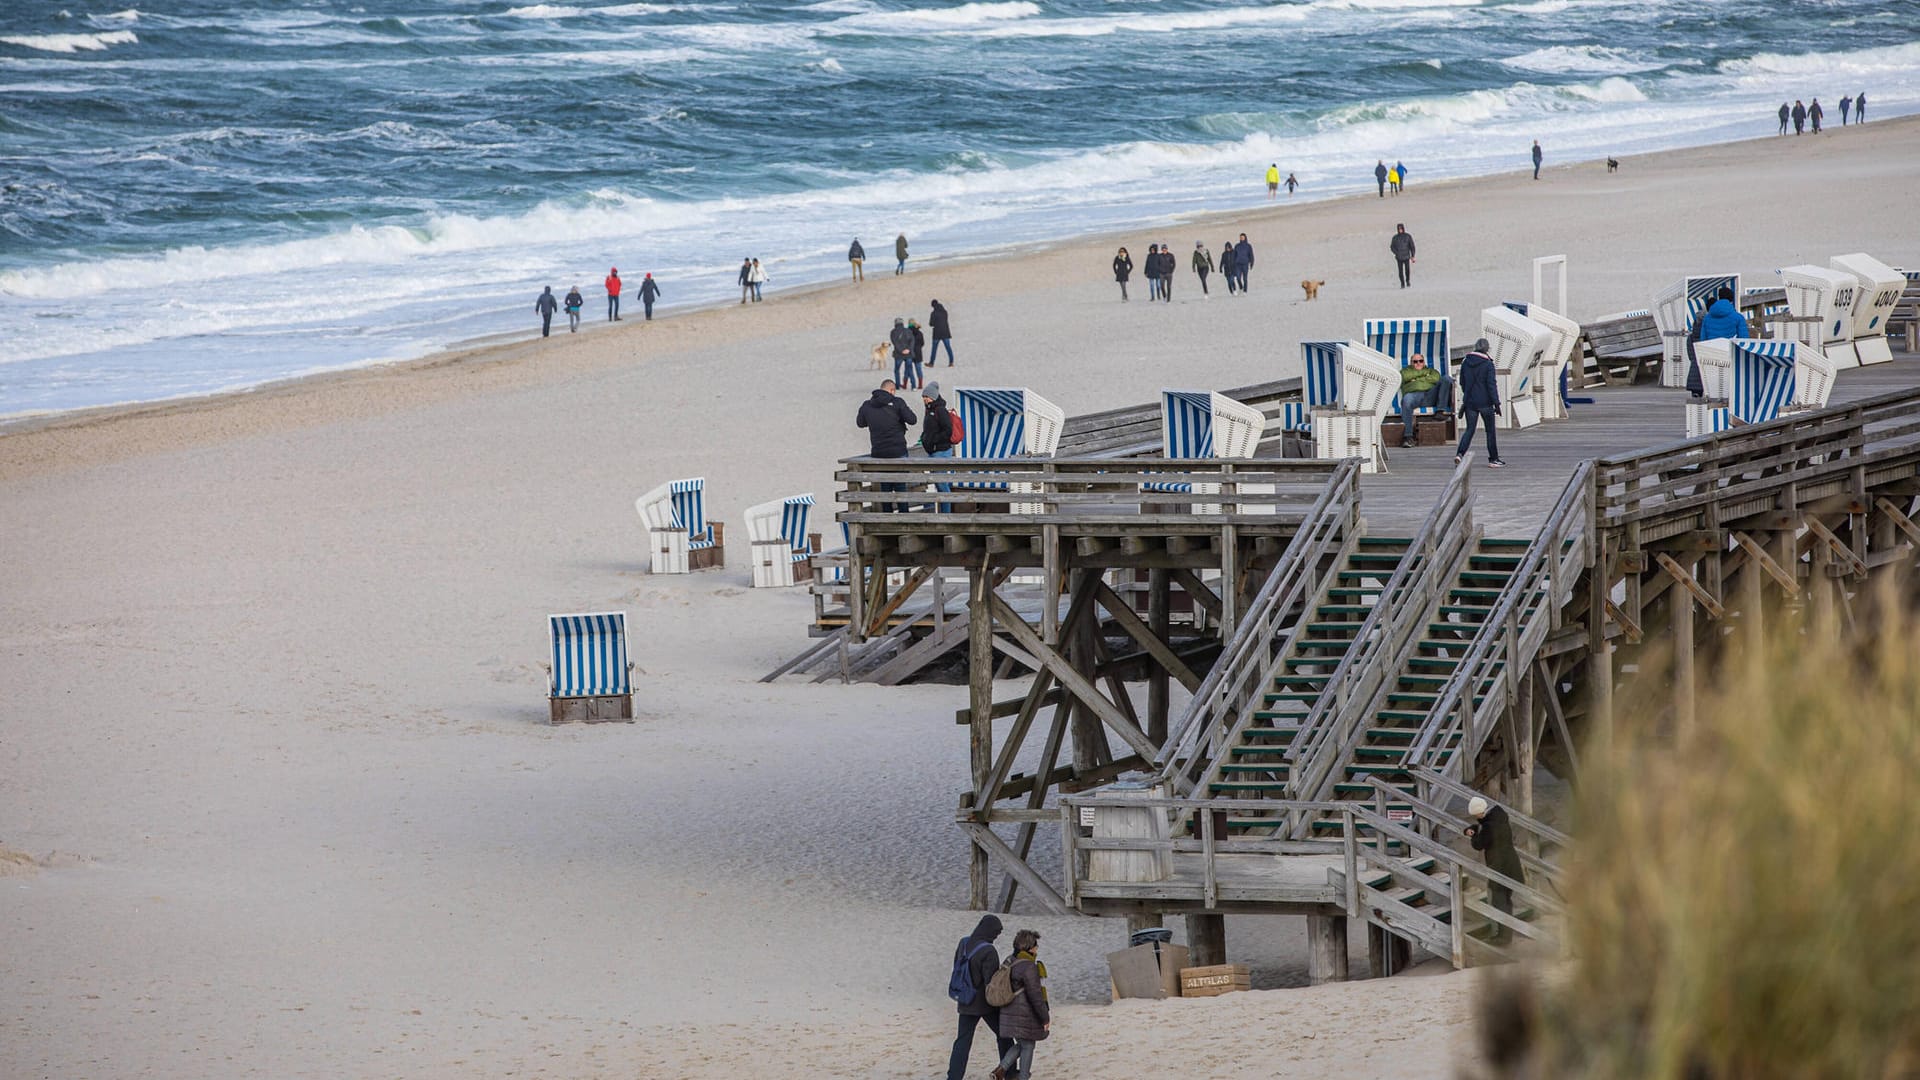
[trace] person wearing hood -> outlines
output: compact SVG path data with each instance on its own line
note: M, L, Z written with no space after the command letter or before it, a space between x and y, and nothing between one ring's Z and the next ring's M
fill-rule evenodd
M1377 164L1374 172L1379 190L1379 197L1385 198L1389 172L1382 159Z
M1461 362L1459 380L1462 408L1466 418L1466 427L1456 450L1456 465L1471 446L1476 426L1482 422L1485 426L1489 468L1502 468L1505 464L1498 455L1495 422L1500 406L1500 395L1495 367L1489 355L1490 343L1481 337Z
M1159 244L1150 244L1143 271L1149 283L1149 301L1159 300L1161 266L1160 261Z
M1127 289L1128 280L1133 268L1133 263L1126 248L1120 247L1112 263L1112 267L1115 279L1119 286L1123 302L1129 299Z
M908 258L908 241L903 232L896 237L895 248L895 253L897 261L896 276L903 275L905 264Z
M986 1004L985 991L988 982L1001 963L994 944L1002 930L1002 923L996 916L989 914L982 917L973 932L958 943L953 958L954 982L966 982L967 990L959 991L950 983L950 996L955 996L958 1015L958 1033L952 1046L947 1074L948 1080L964 1080L971 1053L972 1042L979 1023L984 1020L996 1039L995 1061L1001 1059L1014 1046L1013 1039L1001 1037L1001 1010Z
M1217 264L1218 271L1225 279L1230 295L1236 294L1238 282L1234 243L1230 240L1224 243Z
M1289 172L1285 182L1288 192L1290 196L1294 194L1299 184L1294 173Z
M1804 133L1806 120L1808 115L1806 107L1800 100L1796 99L1791 113L1794 129L1794 134L1798 136Z
M1241 233L1234 247L1235 267L1240 292L1244 294L1250 292L1248 274L1255 260L1253 248L1248 239L1247 234Z
M1699 341L1750 337L1748 321L1738 310L1731 287L1722 287L1713 301L1696 318L1688 336L1687 353L1689 363L1685 387L1694 398L1704 397L1704 385L1695 354L1695 346Z
M1783 102L1778 112L1779 122L1779 129L1778 134L1783 136L1787 134L1790 121L1790 107L1787 103Z
M1033 1055L1037 1042L1045 1040L1050 1033L1050 1010L1045 984L1046 968L1037 958L1040 935L1032 929L1022 929L1015 934L1013 942L1014 955L1008 962L1009 977L1014 996L1011 1002L1001 1009L1001 1033L1015 1045L1002 1054L999 1065L993 1075L996 1080L1017 1077L1023 1080L1031 1077Z
M579 286L574 285L562 302L569 319L570 332L577 332L579 325L584 302Z
M1410 267L1415 258L1416 250L1414 239L1406 232L1404 224L1397 224L1395 234L1390 241L1390 251L1396 260L1399 284L1401 288L1410 287Z
M619 303L622 284L618 274L617 267L613 267L604 282L608 300L608 321L620 321Z
M1160 261L1160 275L1161 299L1170 303L1171 295L1171 287L1177 272L1177 259L1172 253L1171 245L1164 242L1161 246Z
M1467 827L1465 833L1474 849L1484 852L1484 859L1489 869L1524 885L1524 869L1514 841L1510 816L1504 808L1490 803L1484 798L1476 796L1469 800L1468 813L1476 823ZM1512 887L1490 882L1489 889L1491 906L1509 916L1513 913ZM1503 925L1494 924L1488 939L1491 944L1502 944L1509 940L1511 930Z
M1807 111L1812 133L1817 134L1821 132L1821 127L1824 111L1816 96Z
M1191 267L1198 277L1203 291L1203 296L1208 295L1208 277L1214 267L1213 261L1203 242L1197 242L1191 259Z
M903 384L909 372L908 366L911 362L913 353L913 332L906 327L904 319L896 318L889 337L894 365L894 377L893 382L897 385Z
M863 266L865 255L864 249L856 237L851 243L848 254L853 282L864 281Z
M662 292L660 288L649 272L644 277L638 293L643 305L646 321L651 321L654 304Z
M1849 114L1853 101L1852 96L1843 96L1839 103L1842 119L1843 127L1848 125L1849 119Z
M950 458L954 456L953 417L948 405L943 399L939 383L931 380L921 390L923 423L920 445L930 458ZM935 489L943 494L951 491L951 483L935 483ZM950 513L950 504L940 503L937 508L940 513Z
M552 293L551 287L547 285L536 301L536 312L540 315L542 323L542 338L550 336L550 328L552 319L558 308L558 302Z
M928 366L935 366L943 342L946 348L950 368L954 365L952 341L948 310L935 298L931 303L929 325L931 332L932 350L928 360Z
M1867 95L1863 92L1855 94L1854 110L1855 124L1864 124L1867 104Z

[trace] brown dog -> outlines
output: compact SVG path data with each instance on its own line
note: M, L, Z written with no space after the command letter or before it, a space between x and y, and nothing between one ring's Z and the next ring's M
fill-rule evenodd
M890 344L882 342L871 349L869 370L883 370L886 360L890 353Z
M1301 280L1300 284L1305 294L1305 300L1312 301L1317 299L1318 292L1320 287L1325 285L1324 281Z

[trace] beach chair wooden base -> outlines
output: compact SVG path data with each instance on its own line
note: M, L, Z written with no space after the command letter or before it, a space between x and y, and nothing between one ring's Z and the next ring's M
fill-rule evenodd
M688 572L725 567L724 523L717 521L709 521L713 536L713 543L710 547L690 549L687 553Z
M1455 414L1416 415L1414 439L1416 446L1427 447L1452 445L1457 438L1457 427ZM1389 448L1400 446L1404 438L1404 429L1402 421L1395 419L1382 421L1382 442Z
M633 722L632 694L574 697L550 697L550 724L557 725L572 723Z

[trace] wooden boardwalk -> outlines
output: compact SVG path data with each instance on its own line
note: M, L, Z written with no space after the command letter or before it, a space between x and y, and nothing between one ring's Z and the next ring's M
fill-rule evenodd
M1475 468L1471 481L1476 498L1474 516L1489 537L1526 538L1536 534L1580 461L1672 444L1685 436L1684 406L1688 398L1683 390L1643 384L1585 391L1596 403L1573 407L1568 420L1548 422L1523 431L1498 433L1506 469ZM1389 473L1361 476L1362 514L1373 536L1409 536L1419 527L1454 469L1452 449L1433 447L1390 450ZM1893 362L1839 372L1829 404L1836 405L1892 391L1920 387L1920 356L1896 352ZM1475 458L1485 461L1484 435L1475 433Z

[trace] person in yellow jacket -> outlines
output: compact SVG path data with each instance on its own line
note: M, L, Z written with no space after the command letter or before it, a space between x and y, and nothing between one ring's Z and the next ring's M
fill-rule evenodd
M1401 175L1398 167L1389 168L1387 178L1389 191L1397 195L1401 190Z
M1276 199L1281 179L1276 163L1269 166L1265 176L1269 199Z

